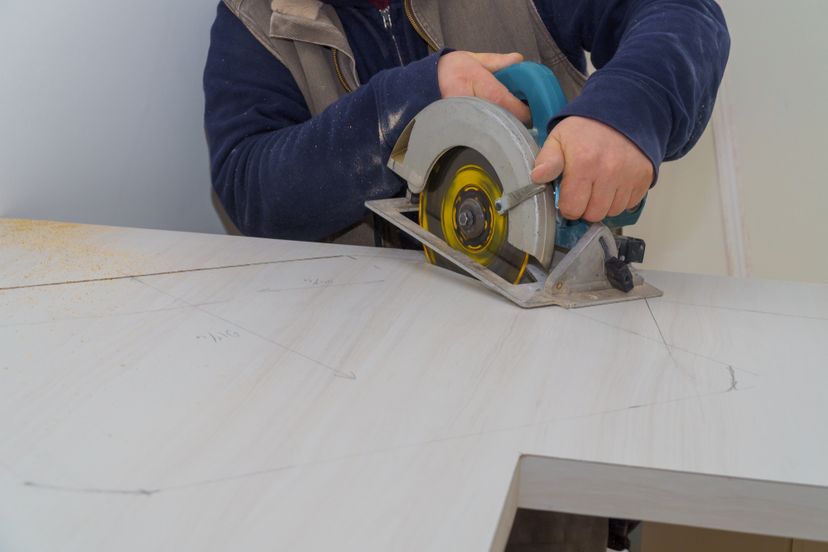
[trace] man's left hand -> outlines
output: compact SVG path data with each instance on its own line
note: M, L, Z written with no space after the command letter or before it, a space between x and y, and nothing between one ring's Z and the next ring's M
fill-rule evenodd
M531 175L533 181L538 184L547 184L562 174L559 204L560 213L568 219L584 219L591 222L598 222L609 216L614 216L637 206L643 199L653 181L653 164L634 143L614 129L595 120L571 115L558 123L550 134L536 159L535 167Z

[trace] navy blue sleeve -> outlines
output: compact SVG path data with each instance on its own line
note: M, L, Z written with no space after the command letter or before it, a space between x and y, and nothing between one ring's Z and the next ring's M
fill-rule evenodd
M365 200L396 196L405 184L384 165L404 127L420 110L440 97L436 68L439 53L402 67L380 71L368 82L313 117L287 68L271 55L224 5L220 5L211 33L211 44L204 76L205 102L205 127L210 153L213 185L231 219L245 235L291 239L318 240L343 230L366 215Z
M676 159L687 153L698 140L708 123L729 53L730 41L724 17L718 5L711 0L536 0L536 4L550 32L570 59L577 61L578 52L589 51L597 71L590 77L582 94L566 107L554 123L564 117L574 115L595 119L616 129L633 141L650 158L656 170L662 161Z

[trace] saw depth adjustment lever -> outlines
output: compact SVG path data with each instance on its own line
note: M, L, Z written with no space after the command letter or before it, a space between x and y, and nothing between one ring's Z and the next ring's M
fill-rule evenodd
M604 252L604 263L608 282L616 289L626 293L634 289L634 279L628 263L634 262L638 263L643 262L645 250L645 242L637 238L621 236L616 236L615 240L618 251L617 257L612 255L604 237L599 238L599 242Z

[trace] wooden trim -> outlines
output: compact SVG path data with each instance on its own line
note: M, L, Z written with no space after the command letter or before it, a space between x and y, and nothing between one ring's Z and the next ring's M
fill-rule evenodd
M734 133L733 116L730 102L728 80L726 75L720 88L717 105L712 115L713 134L717 166L718 185L720 197L723 229L728 275L738 277L748 277L750 273L746 235L738 178L738 156Z

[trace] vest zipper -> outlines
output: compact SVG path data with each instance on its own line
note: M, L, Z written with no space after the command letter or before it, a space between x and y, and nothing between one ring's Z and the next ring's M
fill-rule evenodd
M379 10L381 15L384 27L391 37L400 66L405 65L403 61L396 37L394 36L393 24L390 12L390 5L380 10Z
M348 93L352 92L352 89L347 82L344 77L344 75L340 66L338 56L338 50L332 47L331 51L333 64L336 75L338 79L344 90Z
M440 50L439 46L437 44L425 31L422 26L416 18L414 14L413 9L411 6L411 0L403 0L404 11L407 18L417 34L425 41L431 51L436 52Z
M433 52L439 51L440 47L437 44L426 32L415 16L411 4L411 0L403 0L403 4L405 15L415 31L426 43L429 49ZM344 90L348 93L352 92L353 90L344 78L344 74L340 65L338 57L338 50L331 49L333 64L337 78ZM389 28L392 24L390 17L390 7L380 10L383 15L383 22L385 26L391 33L397 55L402 66L402 60L396 39L393 34L393 30Z

